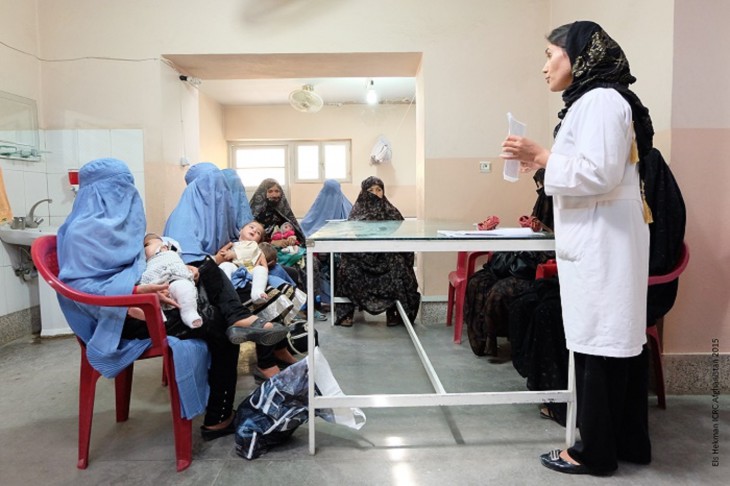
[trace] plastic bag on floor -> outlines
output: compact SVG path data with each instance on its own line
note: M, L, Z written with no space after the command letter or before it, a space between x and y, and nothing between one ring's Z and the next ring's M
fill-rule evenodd
M308 387L309 373L307 360L303 359L264 382L239 405L235 418L236 431L235 435L236 451L238 455L250 460L260 456L270 448L286 441L300 425L308 422ZM315 391L316 395L334 396L343 394L332 373L328 363L317 346L313 354L316 362ZM358 408L317 409L316 415L330 422L344 425L359 430L365 423L365 414Z

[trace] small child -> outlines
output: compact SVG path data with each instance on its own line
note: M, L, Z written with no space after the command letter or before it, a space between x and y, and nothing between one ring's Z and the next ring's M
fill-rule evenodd
M167 243L159 235L152 233L148 233L143 240L145 254L147 261L147 266L140 279L140 284L160 284L169 283L170 296L180 305L180 317L184 324L191 328L199 328L202 324L202 319L197 310L197 292L192 273L176 251L171 250Z
M268 269L271 270L277 265L278 257L277 251L271 244L266 242L259 243L259 248L262 252L264 256Z
M266 290L268 278L268 268L266 259L259 246L265 230L262 225L256 221L251 221L242 227L239 233L239 241L233 243L231 248L223 252L224 261L218 265L230 279L235 271L240 267L245 267L252 277L251 296L254 304L261 304L267 300Z
M295 254L299 252L299 242L296 238L296 234L292 224L288 222L283 222L279 228L272 233L271 237L271 241L289 240L293 236L293 240L289 241L285 246L280 247L282 252L285 253Z

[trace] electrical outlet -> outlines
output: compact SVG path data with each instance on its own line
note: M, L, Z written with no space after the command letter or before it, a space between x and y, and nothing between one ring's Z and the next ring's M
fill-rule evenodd
M491 162L487 161L483 161L479 163L479 168L480 172L485 173L491 173Z

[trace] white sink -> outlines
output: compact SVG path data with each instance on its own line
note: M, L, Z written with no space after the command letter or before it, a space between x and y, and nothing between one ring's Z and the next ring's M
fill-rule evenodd
M38 287L41 316L41 337L65 336L73 334L60 308L55 292L44 279L38 278ZM35 240L41 236L57 234L59 227L47 226L42 226L38 228L26 229L11 229L7 223L0 227L0 240L7 244L30 247Z
M15 229L11 229L9 225L0 226L0 240L8 244L11 244L25 246L31 246L34 240L42 236L57 234L58 227L42 226L37 228Z

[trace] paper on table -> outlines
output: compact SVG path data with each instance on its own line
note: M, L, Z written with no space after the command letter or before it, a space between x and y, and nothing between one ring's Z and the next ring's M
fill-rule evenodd
M492 230L465 230L461 231L445 230L438 230L437 233L441 235L449 237L500 238L531 237L544 236L544 234L535 232L530 228L514 227L509 227L507 228L499 228Z
M513 159L507 159L504 161L503 176L504 179L510 182L516 182L519 177L519 169L520 165L519 160ZM508 135L526 136L526 124L520 122L514 118L510 111L507 113L508 125Z

